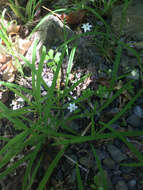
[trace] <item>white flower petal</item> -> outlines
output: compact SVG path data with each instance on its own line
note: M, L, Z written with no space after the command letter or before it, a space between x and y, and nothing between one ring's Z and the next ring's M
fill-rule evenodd
M68 107L68 108L70 111L71 112L75 111L78 107L77 107L74 102L73 105L71 102Z
M92 27L93 26L88 23L84 24L83 24L81 28L83 28L84 32L90 31Z

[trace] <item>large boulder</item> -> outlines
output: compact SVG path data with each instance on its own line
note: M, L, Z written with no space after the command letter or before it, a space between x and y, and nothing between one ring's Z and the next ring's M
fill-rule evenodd
M133 38L133 39L138 41L143 40L143 1L141 0L133 0L128 6L126 10L126 12L124 12L125 8L125 4L120 5L114 8L113 7L112 14L112 26L115 32L118 34L120 33L120 27L123 23L122 34L127 36Z
M70 39L75 36L74 32L57 17L53 15L48 15L50 16L47 16L41 25L33 33L31 37L31 41L33 41L31 46L28 51L26 55L26 57L31 63L32 57L32 55L33 47L36 39L38 42L36 49L36 55L37 61L39 61L41 54L41 50L44 44L46 46L47 52L49 48L59 47L57 46L62 45L63 42Z

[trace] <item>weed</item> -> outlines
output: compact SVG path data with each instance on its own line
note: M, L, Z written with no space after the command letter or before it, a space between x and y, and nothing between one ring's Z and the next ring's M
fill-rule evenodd
M33 21L36 11L38 7L43 1L44 0L38 0L40 1L34 0L28 0L26 4L27 5L22 5L21 2L20 2L17 0L8 0L8 2L6 2L18 18L25 23Z

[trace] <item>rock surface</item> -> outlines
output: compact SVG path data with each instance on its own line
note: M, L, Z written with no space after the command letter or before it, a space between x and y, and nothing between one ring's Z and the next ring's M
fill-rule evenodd
M42 23L32 35L31 38L32 42L33 41L31 46L28 51L26 55L26 58L30 61L32 61L32 53L34 44L37 39L38 43L36 49L36 53L37 61L41 60L40 59L41 51L43 45L45 45L47 49L52 48L52 47L62 45L62 43L68 39L68 40L74 37L74 33L68 26L64 25L64 23L60 21L60 19L55 16L51 15L50 15L45 18L45 19Z
M121 162L121 161L126 159L126 155L124 154L117 148L113 145L111 144L110 143L107 147L108 152L110 153L112 158L113 158L113 160L117 162Z
M125 17L123 15L125 14L123 14L125 6L124 4L116 7L112 10L112 25L114 30L118 35L120 31L120 27L122 24L123 21L123 27L122 34L128 36L132 37L136 40L143 40L143 5L143 1L137 0L136 1L132 1L128 6Z

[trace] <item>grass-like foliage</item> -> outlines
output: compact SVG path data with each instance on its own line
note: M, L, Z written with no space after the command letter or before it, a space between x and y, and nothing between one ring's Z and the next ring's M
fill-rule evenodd
M17 0L8 0L8 2L6 4L10 5L9 6L18 18L25 23L32 21L33 21L34 16L38 7L43 1L44 0L29 0L26 2L26 6L25 4L23 5L22 3L24 2Z
M111 138L118 138L124 142L135 155L139 162L137 163L123 164L126 166L143 166L143 156L134 146L134 145L127 141L126 137L143 136L143 131L137 131L119 132L112 128L111 125L123 116L134 105L136 101L143 93L143 87L136 94L111 120L106 123L102 122L96 123L96 126L100 125L99 129L95 128L95 123L94 118L97 116L107 108L126 90L127 92L134 88L134 80L129 80L122 85L123 86L116 91L114 87L119 79L125 76L117 76L118 71L122 54L123 48L131 49L137 58L141 72L143 72L143 69L137 52L116 39L118 43L116 47L115 58L113 61L113 66L109 89L101 88L97 90L101 92L97 96L97 92L87 89L83 93L79 98L74 99L70 94L76 87L86 79L90 75L85 75L72 85L70 83L70 75L76 50L74 46L70 52L66 74L65 86L61 89L60 87L61 67L65 56L68 51L68 44L72 39L63 44L61 54L54 54L54 50L51 50L47 53L45 45L42 49L41 57L37 70L35 65L36 59L36 54L37 40L34 45L32 56L32 64L25 57L21 55L21 57L25 62L26 66L30 67L32 78L32 89L28 89L22 86L12 83L0 81L0 85L3 85L7 87L14 93L25 101L25 106L16 110L12 110L11 108L0 102L0 119L6 118L12 123L17 132L17 135L11 139L7 137L0 136L0 140L4 141L5 145L0 149L0 180L17 169L24 163L26 163L26 167L21 190L30 190L35 180L46 155L44 147L48 148L48 146L53 148L57 147L57 151L49 164L38 185L37 190L44 190L44 189L54 170L57 166L65 151L71 144L88 142ZM95 30L86 34L77 35L78 37L84 35L101 35L108 43L111 38L111 30L110 28L101 16L110 9L115 1L108 0L110 1L102 1L105 8L100 16L96 10L85 5L83 7L93 14L105 24L105 32L98 32ZM87 136L83 135L83 132L76 132L67 124L76 119L83 119L88 118L90 129ZM26 10L26 18L18 13L21 7L15 7L14 2L10 0L10 4L25 23L27 18L33 18L35 7L37 6L36 1L31 1L29 0L24 10ZM48 66L53 68L54 76L52 84L49 88L42 77L42 73L45 62L51 60L48 64ZM102 165L93 146L90 146L102 176L101 181L105 190L107 185ZM12 49L12 45L7 35L2 22L2 29L0 32L0 36L4 41L9 51ZM79 167L78 162L76 165L77 183L80 190L84 189ZM73 104L77 105L78 108L72 113L68 111L68 98L70 98ZM108 91L108 98L102 102L102 98L100 98L102 91ZM82 103L85 102L92 103L92 109L87 110ZM19 155L20 153L22 157L11 163L11 159ZM91 98L99 96L98 101L92 102ZM41 90L43 87L46 91L46 95L42 95ZM31 95L32 99L30 100L25 94ZM98 180L96 177L95 182L98 188ZM36 28L44 21L45 17ZM108 129L108 133L104 130ZM114 94L110 96L112 92Z
M42 78L41 73L42 75L43 65L46 57L46 49L47 48L43 47L40 62L37 70L35 69L36 47L37 43L36 41L33 51L32 60L32 64L30 63L23 57L27 65L31 68L32 74L32 90L30 90L18 85L4 82L1 81L0 84L8 87L12 91L19 96L23 98L27 105L20 109L16 110L12 110L8 108L0 101L0 118L6 118L13 123L15 129L19 131L17 135L12 140L3 138L1 139L8 141L6 145L2 148L0 152L1 158L0 169L4 168L9 162L13 158L17 155L21 153L25 150L27 146L33 147L34 148L21 159L17 161L12 165L6 168L0 175L0 180L9 173L12 172L24 162L27 161L27 166L24 179L23 185L23 189L29 189L34 181L35 177L43 157L44 152L40 156L40 160L37 161L37 156L44 145L49 139L53 139L56 143L76 134L72 129L66 129L66 121L69 119L64 117L63 111L67 108L68 104L61 107L59 104L61 99L63 101L63 95L67 96L68 92L73 88L71 85L70 89L64 91L62 96L57 88L57 82L63 58L65 54L66 50L64 47L59 61L56 68L54 78L52 84L50 88L46 85ZM57 155L49 167L48 170L43 177L38 189L43 189L53 170L56 166L59 160L63 154L66 146L62 146ZM73 135L69 135L62 133L58 133L59 127L64 129L73 133ZM47 95L43 97L41 95L41 85L43 85L47 92ZM30 94L33 98L31 103L26 96L24 96L22 92ZM25 116L31 113L36 114L36 118L31 119ZM74 84L74 88L85 79L84 76L81 80ZM71 65L68 66L67 85L69 78L68 80ZM70 56L69 64L72 64L72 58L74 57ZM34 169L35 162L37 162L36 166ZM76 117L79 117L77 112ZM73 51L70 52L73 54Z

